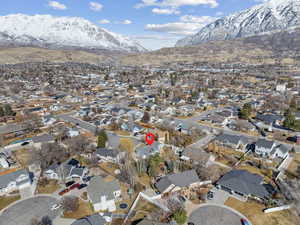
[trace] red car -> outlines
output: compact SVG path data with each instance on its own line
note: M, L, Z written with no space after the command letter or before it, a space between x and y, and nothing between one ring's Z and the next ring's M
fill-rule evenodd
M81 187L80 186L80 184L78 183L76 183L72 185L69 187L69 190L73 190L73 189Z
M60 193L59 191L59 195L63 195L68 192L69 192L69 189L66 189L62 190Z

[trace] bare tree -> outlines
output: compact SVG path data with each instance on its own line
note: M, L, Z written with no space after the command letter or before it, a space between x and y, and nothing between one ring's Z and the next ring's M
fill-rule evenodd
M80 154L86 152L91 149L88 148L89 142L87 138L81 135L74 137L68 140L67 142L69 149L70 153L76 154Z

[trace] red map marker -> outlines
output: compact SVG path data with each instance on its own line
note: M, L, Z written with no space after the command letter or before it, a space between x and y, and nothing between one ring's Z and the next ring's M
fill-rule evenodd
M152 145L154 143L155 139L155 135L149 132L146 136L145 141L149 144L147 145Z

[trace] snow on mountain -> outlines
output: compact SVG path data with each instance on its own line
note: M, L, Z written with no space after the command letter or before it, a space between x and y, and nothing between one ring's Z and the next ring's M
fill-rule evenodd
M49 15L36 15L32 16L21 14L11 14L13 15L0 16L0 45L27 46L35 46L53 48L75 48L99 50L104 49L131 52L137 52L146 51L146 49L136 42L127 37L110 32L100 27L85 19L77 17L56 17Z
M226 40L257 35L263 33L277 30L281 30L300 25L300 0L271 0L265 3L257 5L251 8L225 17L217 20L201 29L198 33L180 40L175 45L179 47L182 46L195 45L209 41Z

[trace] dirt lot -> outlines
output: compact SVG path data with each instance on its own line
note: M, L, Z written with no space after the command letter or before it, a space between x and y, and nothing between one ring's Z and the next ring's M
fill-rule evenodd
M289 210L284 210L279 212L275 212L266 214L261 211L265 208L264 205L260 204L256 202L252 201L245 202L245 203L233 198L229 198L224 204L235 209L245 215L253 224L254 225L299 225L300 223L300 219L295 217Z

